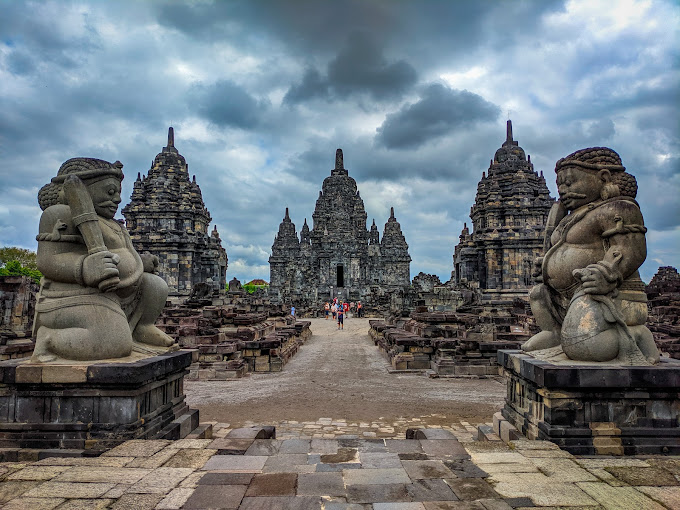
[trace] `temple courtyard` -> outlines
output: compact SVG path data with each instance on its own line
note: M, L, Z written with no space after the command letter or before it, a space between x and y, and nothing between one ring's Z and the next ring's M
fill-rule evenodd
M44 457L45 453L24 449L3 449L4 462L0 463L0 503L3 509L207 509L444 510L448 509L507 510L514 508L649 509L680 508L680 456L615 457L581 457L564 452L550 442L519 440L506 443L489 431L493 415L502 405L505 389L503 378L431 378L425 373L394 373L369 338L367 319L348 318L341 332L332 320L312 319L313 335L281 373L255 374L231 381L186 381L188 403L201 411L201 422L213 422L212 439L131 440L96 457Z

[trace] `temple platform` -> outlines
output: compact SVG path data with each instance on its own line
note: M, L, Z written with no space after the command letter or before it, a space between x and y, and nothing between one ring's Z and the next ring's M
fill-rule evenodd
M0 448L64 449L100 451L132 439L178 439L187 435L198 426L198 411L189 409L185 402L183 380L198 351L182 350L125 362L99 362L63 364L48 364L30 363L26 360L11 360L0 363Z
M680 361L664 357L657 366L591 366L555 364L536 359L520 351L500 350L497 356L507 378L507 394L502 416L527 438L552 441L571 454L592 455L680 454Z

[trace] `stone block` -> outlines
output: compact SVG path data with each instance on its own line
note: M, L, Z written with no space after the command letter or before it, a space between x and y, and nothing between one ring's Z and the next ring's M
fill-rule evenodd
M680 375L680 361L664 358L657 366L641 367L556 365L535 359L516 351L499 351L498 360L506 368L508 395L502 416L528 438L550 440L571 453L589 455L597 454L620 455L680 453L680 395L675 386L670 386Z

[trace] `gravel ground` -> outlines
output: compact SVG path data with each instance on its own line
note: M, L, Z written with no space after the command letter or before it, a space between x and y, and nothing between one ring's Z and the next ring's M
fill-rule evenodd
M311 319L312 336L280 373L254 373L244 378L228 381L185 381L185 389L189 406L200 409L201 421L229 422L233 428L249 421L265 424L286 420L313 421L323 417L341 418L351 421L393 420L422 417L427 424L443 424L463 419L473 423L490 422L493 414L502 407L506 389L502 377L483 379L449 378L431 379L421 374L388 374L389 365L368 336L368 319L348 318L345 322L345 330L338 330L333 320Z

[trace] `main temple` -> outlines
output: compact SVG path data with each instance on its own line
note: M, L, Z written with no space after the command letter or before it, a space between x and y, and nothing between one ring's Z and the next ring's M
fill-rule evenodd
M337 149L334 170L325 178L312 216L313 222L311 231L305 219L299 238L287 208L273 244L270 259L270 292L286 301L303 301L314 303L336 297L352 300L368 300L369 295L404 288L410 285L410 257L407 244L393 209L383 231L382 240L374 219L369 231L367 227L367 214L355 181L344 167L342 149Z
M174 129L170 127L168 133L168 143L155 158L147 175L143 177L139 174L134 184L131 200L122 210L134 247L139 253L148 252L158 256L160 261L158 273L168 284L171 297L189 296L196 283L211 282L215 288L224 289L226 285L227 255L216 228L209 234L208 229L212 219L204 203L195 175L190 180L187 162L174 146Z
M527 291L532 285L531 277L534 260L543 253L543 234L548 214L554 202L542 173L535 172L531 159L513 138L512 123L508 119L506 140L496 152L487 172L483 173L478 185L475 202L470 211L473 229L472 234L465 223L453 256L454 262L455 284L480 290L484 301L506 301L518 297L526 297Z

